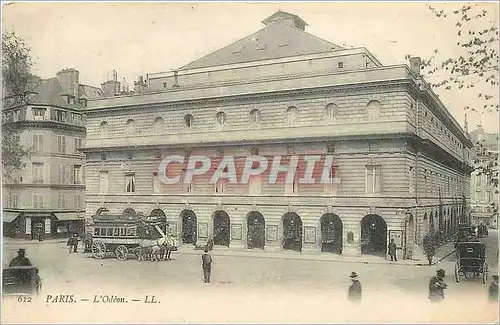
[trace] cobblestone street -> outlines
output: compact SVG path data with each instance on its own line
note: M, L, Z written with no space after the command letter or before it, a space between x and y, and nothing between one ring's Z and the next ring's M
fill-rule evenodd
M157 305L140 304L133 308L145 311L137 321L153 320L157 312L161 311L168 322L263 321L274 322L293 321L425 321L446 315L447 322L456 316L457 321L469 317L477 321L497 318L486 311L492 306L486 302L487 288L479 279L470 279L456 284L453 278L454 260L451 256L438 265L430 267L426 266L365 263L350 263L300 260L295 259L224 256L215 249L212 254L214 260L211 285L202 283L200 255L173 252L173 261L149 262L140 262L131 257L128 261L118 261L110 254L105 260L96 260L89 254L68 254L65 243L48 243L23 245L16 242L7 244L3 257L4 266L20 246L25 247L33 264L39 266L44 286L41 295L35 303L43 304L47 295L74 294L79 298L91 298L95 295L110 295L143 300L145 295L154 295L162 302ZM441 308L451 307L463 298L473 301L465 315L459 311L449 314L429 314L427 295L427 287L429 279L439 267L446 269L449 288L446 293L447 299ZM130 315L108 313L118 306L111 304L93 304L79 301L77 305L51 304L40 307L52 310L73 308L75 312L61 314L65 321L76 321L75 317L81 313L86 316L78 321L99 321L101 317L111 317L113 321L130 320ZM345 303L350 271L358 272L363 288L363 313L354 312ZM498 261L498 236L496 231L492 231L488 239L488 260L491 272L496 272ZM30 313L22 316L22 321L29 321Z

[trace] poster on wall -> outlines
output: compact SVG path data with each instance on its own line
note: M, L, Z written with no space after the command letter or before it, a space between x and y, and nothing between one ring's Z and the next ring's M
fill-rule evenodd
M242 225L240 224L232 224L231 227L231 239L236 240L241 240L242 238Z
M304 242L307 243L313 244L316 243L316 229L315 227L307 226L305 227L304 228Z
M51 232L51 222L50 218L46 218L45 221L45 234L50 234Z
M31 227L32 229L31 220L32 222L31 218L28 217L24 220L26 220L26 226L25 233L27 234L31 234Z
M199 223L198 226L198 238L207 238L208 236L208 223Z
M277 239L277 237L278 227L274 225L268 225L266 231L266 240L269 241L276 241Z
M175 236L176 238L177 234L177 224L170 224L169 226L168 224L167 231L167 235L171 236Z
M402 249L403 247L403 231L401 230L390 230L389 233L389 241L390 243L393 238L398 249Z

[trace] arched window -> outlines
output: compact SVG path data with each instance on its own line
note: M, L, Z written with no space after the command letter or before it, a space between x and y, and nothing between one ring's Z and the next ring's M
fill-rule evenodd
M287 109L286 113L287 121L288 124L293 124L296 122L298 113L297 110L297 108L293 106L291 106Z
M252 123L252 124L256 125L260 123L261 119L261 112L257 109L253 109L250 113L250 119Z
M381 109L381 104L379 101L375 100L371 100L367 105L367 111L368 115L370 118L374 118L378 117Z
M126 133L129 135L131 135L135 133L135 123L133 119L128 119L126 123Z
M191 128L193 124L193 116L190 114L186 114L188 115L185 115L184 119L184 123L186 127Z
M100 133L101 137L106 137L108 133L108 123L106 121L102 121L104 122L101 122L100 127Z
M223 112L218 112L216 115L216 121L218 125L223 126L225 124L226 120L226 114Z
M153 128L155 133L157 133L161 132L164 124L164 120L160 117L158 117L154 120L154 124Z
M326 105L325 110L325 115L328 119L332 119L335 118L337 111L337 105L333 103L329 103L331 104Z

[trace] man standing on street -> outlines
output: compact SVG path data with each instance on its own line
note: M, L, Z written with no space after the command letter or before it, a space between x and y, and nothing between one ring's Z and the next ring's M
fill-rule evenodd
M210 255L208 253L208 248L206 248L204 249L204 253L202 256L202 265L204 276L204 281L205 283L209 283L210 282L211 268L212 259Z
M430 280L429 285L429 298L431 302L439 302L443 300L444 298L444 289L446 289L448 285L444 282L445 272L442 268L437 270L437 275Z
M425 254L427 257L429 265L430 267L432 264L433 258L435 254L435 247L433 241L433 239L431 235L428 235L424 237L424 241L423 242Z
M394 244L394 239L391 239L391 241L389 245L388 246L388 251L391 258L391 261L397 261L397 255L396 257L397 252L397 248L395 242Z
M350 276L352 283L348 290L348 300L354 302L360 302L362 297L362 290L361 285L358 278L358 274L356 272L352 272Z
M499 276L497 275L493 275L492 278L493 278L493 282L490 284L489 289L489 301L492 302L498 302L498 282Z

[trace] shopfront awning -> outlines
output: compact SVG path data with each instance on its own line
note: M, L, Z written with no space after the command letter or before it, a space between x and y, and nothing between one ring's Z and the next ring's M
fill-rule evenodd
M7 222L9 223L15 220L20 214L19 212L8 212L4 211L2 214L2 218L3 222Z
M65 213L64 212L62 213L54 213L54 214L59 221L67 221L80 220L84 220L83 215L83 213L80 217L77 213L73 212L69 212Z

